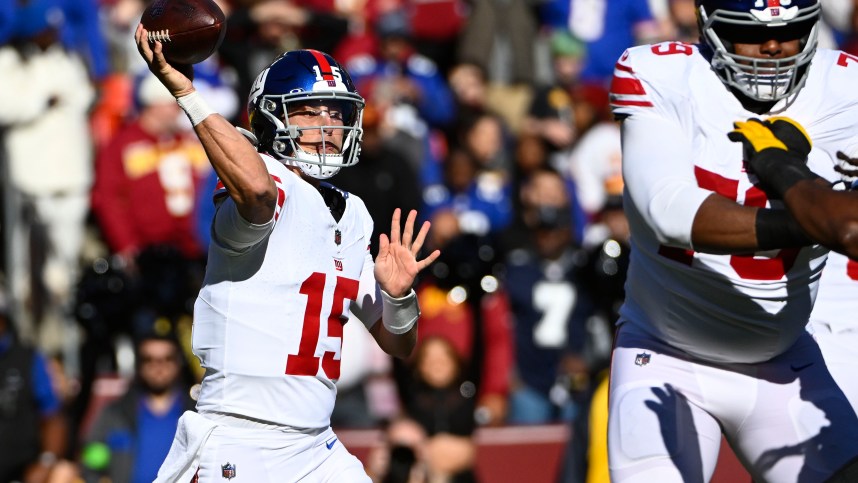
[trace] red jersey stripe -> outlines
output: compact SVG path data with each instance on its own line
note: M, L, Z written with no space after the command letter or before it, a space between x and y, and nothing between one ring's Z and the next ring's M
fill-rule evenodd
M648 101L640 101L618 100L613 100L609 103L616 106L632 106L649 107L653 107L652 103Z
M632 74L634 74L634 72L632 68L628 66L618 63L615 66L616 69L625 72Z
M645 95L646 93L642 83L638 80L633 78L623 78L614 76L611 86L610 91L612 94L635 95Z

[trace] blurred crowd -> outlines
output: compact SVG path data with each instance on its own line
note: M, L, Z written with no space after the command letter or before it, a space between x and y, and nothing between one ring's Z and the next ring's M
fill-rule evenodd
M336 428L383 428L385 441L368 459L367 469L377 482L476 481L474 431L480 426L566 424L573 428L558 482L607 481L604 449L604 383L628 259L628 228L623 212L619 126L610 117L608 94L616 59L631 45L669 40L697 42L698 33L693 0L216 0L228 17L227 35L218 53L194 67L195 85L211 106L236 125L246 127L245 97L255 76L285 49L308 48L329 52L348 69L366 102L361 163L336 175L332 183L363 198L376 222L375 241L397 207L416 210L433 224L427 249L442 248L442 256L417 285L422 312L419 347L408 361L393 361L380 352L360 323L347 324L337 405L331 424ZM132 37L147 0L0 0L0 149L3 259L0 315L0 481L151 481L168 449L178 417L192 404L201 369L190 351L193 302L204 270L216 180L203 150L173 97L146 71ZM854 0L826 0L821 45L858 54Z

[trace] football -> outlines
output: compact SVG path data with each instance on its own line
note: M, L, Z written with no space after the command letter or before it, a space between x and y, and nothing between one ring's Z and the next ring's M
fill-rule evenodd
M168 62L179 64L195 64L201 62L213 54L223 41L226 31L225 14L213 0L153 0L143 12L141 23L148 33L149 43L162 42L164 56Z

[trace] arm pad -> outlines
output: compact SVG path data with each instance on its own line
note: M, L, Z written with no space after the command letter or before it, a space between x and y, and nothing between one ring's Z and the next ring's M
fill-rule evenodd
M757 244L760 250L764 250L808 246L814 243L806 236L797 222L786 210L764 209L758 209L755 221Z

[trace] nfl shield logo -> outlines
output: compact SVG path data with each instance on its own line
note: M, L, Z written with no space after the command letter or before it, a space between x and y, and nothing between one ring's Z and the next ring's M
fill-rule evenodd
M339 230L335 230L334 236L334 240L337 245L340 245L341 243L341 231Z
M644 353L637 354L635 361L635 364L639 366L644 366L648 364L650 362L651 356L650 354L644 352Z
M232 480L231 479L236 477L236 465L235 465L228 462L224 465L222 465L222 477L228 480Z

